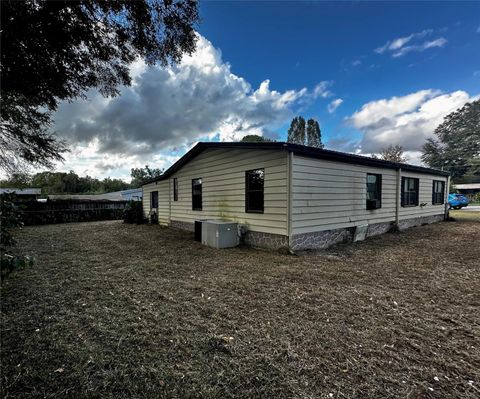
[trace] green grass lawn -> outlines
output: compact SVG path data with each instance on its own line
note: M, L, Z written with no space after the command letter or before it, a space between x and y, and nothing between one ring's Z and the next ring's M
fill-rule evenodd
M460 211L457 221L413 228L401 233L391 233L359 243L338 246L326 251L293 256L247 248L216 250L195 243L192 233L146 225L126 225L116 221L27 227L18 232L18 251L35 256L35 266L14 273L1 284L1 385L3 398L478 398L480 394L480 223Z

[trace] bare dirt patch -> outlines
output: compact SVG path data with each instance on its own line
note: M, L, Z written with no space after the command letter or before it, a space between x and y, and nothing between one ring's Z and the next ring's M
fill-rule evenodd
M330 250L296 257L245 248L219 251L200 246L189 233L157 226L125 225L117 221L28 227L19 232L19 250L37 257L35 267L19 271L2 283L2 393L3 397L81 397L142 398L152 397L263 398L444 397L477 398L480 394L480 222L464 218L456 222L419 227L401 233L389 234L360 243L338 246Z

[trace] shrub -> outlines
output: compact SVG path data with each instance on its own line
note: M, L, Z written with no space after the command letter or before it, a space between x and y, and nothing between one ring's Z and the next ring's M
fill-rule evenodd
M2 194L0 197L0 249L1 253L0 262L0 278L2 279L16 269L29 265L29 266L33 265L33 259L28 256L16 256L10 253L10 249L16 244L16 240L12 234L11 229L15 228L19 228L23 226L21 210L18 205L15 204L15 194Z
M123 217L124 223L134 223L139 224L144 223L143 212L143 206L141 201L131 201L127 206L124 211L123 213Z
M14 256L10 254L2 252L2 255L0 261L0 269L1 279L3 279L15 270L27 266L33 266L34 262L33 258L29 256Z

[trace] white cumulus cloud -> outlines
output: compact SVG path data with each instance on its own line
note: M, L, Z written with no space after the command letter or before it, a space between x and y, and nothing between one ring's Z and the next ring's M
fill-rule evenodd
M364 154L377 153L391 144L400 144L410 155L410 161L419 163L419 156L422 146L427 138L432 137L435 129L443 120L445 116L461 107L466 103L475 100L478 96L470 96L466 91L457 91L449 93L442 93L438 91L429 89L420 91L399 97L394 97L372 101L364 105L346 120L363 133L363 138L355 145Z
M268 134L270 130L288 121L293 115L292 108L303 98L326 97L331 82L321 82L311 94L307 89L280 91L272 89L268 79L264 80L258 88L253 88L245 79L232 73L230 65L222 60L222 54L206 38L199 36L196 52L190 56L185 56L179 65L166 67L148 67L141 61L135 62L131 68L133 80L131 87L123 87L120 96L106 99L94 91L90 92L88 100L81 100L70 103L62 103L55 115L54 129L60 137L67 139L73 149L62 169L72 168L77 170L76 165L98 165L85 170L94 175L103 174L105 170L112 170L124 163L123 174L128 174L129 168L154 159L156 155L175 149L185 149L201 139L237 140L248 134Z

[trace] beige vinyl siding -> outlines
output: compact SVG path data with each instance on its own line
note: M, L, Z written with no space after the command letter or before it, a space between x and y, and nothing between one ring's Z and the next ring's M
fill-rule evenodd
M160 224L169 224L169 181L159 181L159 182L146 185L143 186L143 208L144 216L148 218L151 210L150 205L150 193L153 191L158 191L158 211L157 209L158 219Z
M432 205L432 198L433 180L445 181L445 193L448 197L447 177L424 174L421 174L404 171L402 171L402 177L411 177L419 179L419 206L411 207L400 207L399 214L400 220L413 218L421 216L429 216L443 214L445 210L445 205ZM422 202L428 204L422 207L421 206ZM444 202L447 200L444 197Z
M328 161L294 155L292 165L292 234L298 234L349 227L361 224L371 224L395 221L397 184L397 171L392 169L378 168L332 161ZM400 210L400 219L437 214L443 214L443 207L438 205L432 206L432 182L433 178L446 181L444 177L434 177L429 175L405 173L404 176L420 177L420 202L429 202L427 206L421 209L414 209L410 208L406 211ZM382 174L382 186L381 209L366 210L366 173Z
M243 224L247 224L249 229L253 231L287 235L287 152L275 150L207 149L201 153L163 183L171 185L170 200L169 220L192 223L196 220L203 219L221 219L236 221ZM264 214L245 213L245 171L259 168L265 168L264 205ZM192 179L202 178L202 211L192 211ZM178 178L178 201L173 201L173 178ZM149 210L149 205L144 202L144 211ZM144 192L150 189L151 185L144 186Z

